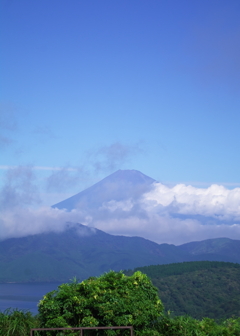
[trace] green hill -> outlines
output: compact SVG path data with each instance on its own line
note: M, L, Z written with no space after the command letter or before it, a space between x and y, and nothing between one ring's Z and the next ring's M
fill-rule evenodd
M166 265L159 265L137 268L132 271L126 271L126 274L130 274L135 271L138 270L146 274L151 278L154 285L158 288L160 297L165 307L166 311L170 310L174 316L183 315L189 315L198 319L205 317L213 318L217 320L229 318L233 316L240 316L240 264L221 262L201 261L199 262L188 262Z

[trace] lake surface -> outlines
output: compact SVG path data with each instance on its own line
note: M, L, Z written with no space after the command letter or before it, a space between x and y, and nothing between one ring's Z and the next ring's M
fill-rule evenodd
M44 295L49 292L56 289L61 283L35 283L21 284L13 283L1 284L0 282L0 310L1 312L8 308L16 308L30 311L34 314L38 313L37 305Z

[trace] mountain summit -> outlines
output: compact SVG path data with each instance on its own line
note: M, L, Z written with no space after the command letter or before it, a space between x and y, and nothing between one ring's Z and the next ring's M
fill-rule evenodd
M144 193L150 190L152 184L157 181L153 179L136 170L119 170L105 178L99 182L79 193L75 195L52 206L52 207L60 209L65 209L69 211L78 208L90 209L99 208L103 203L113 201L120 201L131 198L136 199L140 197Z

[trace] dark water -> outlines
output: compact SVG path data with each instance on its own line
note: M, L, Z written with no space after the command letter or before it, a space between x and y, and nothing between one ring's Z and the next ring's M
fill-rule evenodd
M60 283L36 283L24 284L9 283L5 284L0 284L0 310L1 312L8 308L15 308L27 310L31 311L34 315L38 313L37 306L38 302L42 299L43 295L57 288Z

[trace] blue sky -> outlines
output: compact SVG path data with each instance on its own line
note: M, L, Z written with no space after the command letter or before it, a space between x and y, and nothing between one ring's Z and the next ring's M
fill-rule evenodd
M207 187L214 183L222 184L229 188L240 187L239 173L240 169L239 147L240 139L239 127L240 123L240 2L236 0L163 0L79 1L43 0L39 1L21 0L0 0L1 8L1 42L0 143L0 184L4 187L8 168L22 166L32 170L31 177L39 191L42 204L51 205L87 187L118 169L136 169L161 182L170 185L184 183L199 187Z

